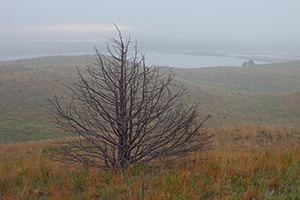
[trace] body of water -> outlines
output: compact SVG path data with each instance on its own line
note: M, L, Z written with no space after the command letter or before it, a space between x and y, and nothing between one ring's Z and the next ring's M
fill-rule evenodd
M146 58L146 62L148 65L152 65L167 66L177 68L199 68L206 67L227 66L241 66L245 59L228 56L227 55L219 56L198 55L182 53L175 53L153 52L146 52L145 56ZM266 62L255 61L257 64L266 63Z
M178 68L195 68L221 66L241 66L244 61L252 59L257 64L261 64L275 62L281 62L299 59L300 57L300 53L294 53L258 52L220 52L222 51L214 52L206 52L198 50L188 51L174 51L173 49L160 51L156 49L148 49L144 52L142 47L142 52L145 53L146 63L149 66L155 65L162 66L166 66ZM40 57L42 56L65 55L74 55L95 54L94 45L102 52L106 52L106 46L105 41L72 41L70 42L4 42L0 43L0 61L14 60L19 59Z

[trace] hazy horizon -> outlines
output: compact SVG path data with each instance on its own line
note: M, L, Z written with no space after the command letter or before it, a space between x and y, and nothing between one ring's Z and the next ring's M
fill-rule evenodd
M117 36L113 23L117 24L125 36L129 36L140 41L151 41L148 43L171 45L171 48L198 48L213 50L238 50L261 51L300 51L300 28L297 24L300 15L298 11L300 7L300 1L288 0L284 1L278 0L250 0L240 1L236 0L184 1L160 1L156 0L150 1L131 0L125 1L118 0L108 1L95 0L79 1L70 0L60 1L56 0L50 1L29 0L23 1L12 0L3 2L0 9L1 13L0 28L0 42L31 41L77 41L82 40L95 41Z

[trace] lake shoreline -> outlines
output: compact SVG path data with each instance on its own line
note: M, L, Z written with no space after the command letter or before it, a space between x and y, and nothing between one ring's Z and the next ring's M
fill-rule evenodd
M285 62L300 60L300 52L266 52L244 51L215 51L196 49L184 49L180 48L175 50L167 47L156 47L156 48L143 44L140 49L146 55L146 63L149 67L153 65L160 66L165 66L177 68L200 68L207 67L230 66L242 66L243 61L253 60L257 64L265 64ZM95 54L95 45L102 53L107 54L106 46L103 41L98 41L96 42L24 42L0 43L0 61L9 61L42 57L49 56L66 56L89 55Z

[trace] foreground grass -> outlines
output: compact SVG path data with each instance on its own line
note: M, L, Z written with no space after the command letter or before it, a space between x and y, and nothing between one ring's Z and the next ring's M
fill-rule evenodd
M218 133L215 150L201 154L190 155L198 161L194 163L161 163L160 168L151 168L138 164L131 166L124 172L107 171L79 166L66 165L55 162L50 159L52 143L43 143L8 145L0 146L0 199L300 199L300 155L299 142L300 136L297 131L288 129L280 128L248 126L222 127L206 130Z

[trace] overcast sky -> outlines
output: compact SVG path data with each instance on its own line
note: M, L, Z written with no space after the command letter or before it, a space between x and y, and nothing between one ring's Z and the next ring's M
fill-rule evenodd
M294 0L170 0L75 0L0 0L1 4L0 11L0 41L40 41L48 40L52 41L61 40L99 40L109 37L114 36L115 32L112 23L116 23L124 33L128 34L139 40L171 40L180 43L214 44L223 45L244 46L255 49L267 47L272 50L271 48L296 49L300 50L300 28L299 24L300 18L300 0Z

